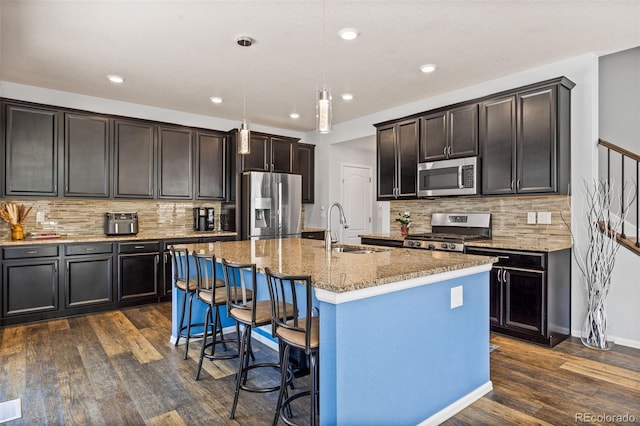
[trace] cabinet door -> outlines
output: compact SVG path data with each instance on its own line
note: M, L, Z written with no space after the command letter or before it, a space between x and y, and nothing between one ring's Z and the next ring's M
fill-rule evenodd
M66 113L65 118L65 177L64 196L74 197L108 198L110 194L111 164L111 145L109 123L108 119L100 116L71 113Z
M298 146L298 171L302 176L302 203L314 203L315 185L315 146L310 144L304 144L300 143Z
M489 308L490 320L490 325L503 325L503 305L504 307L502 277L503 269L494 267L490 272L490 280L489 284L490 302Z
M478 155L478 104L473 104L453 109L448 112L448 143L449 147L448 158L466 157Z
M2 316L10 316L55 311L59 309L58 296L58 269L59 259L37 259L13 261L5 261L3 265L2 296Z
M120 120L116 120L114 124L115 150L115 197L150 199L154 197L154 165L155 127L150 124Z
M515 192L515 163L516 119L516 101L515 96L482 102L481 111L480 140L483 147L482 160L482 194L506 194Z
M7 104L5 111L5 190L6 196L57 196L57 166L58 162L57 111L18 105Z
M281 138L273 136L275 137L271 137L271 150L270 154L271 162L271 171L279 173L293 173L297 167L297 141L287 138Z
M394 124L377 129L377 194L378 200L389 199L395 198L396 192L396 176L397 164L395 146L395 140L396 128Z
M192 131L188 129L176 128L158 127L158 198L185 199L192 199L193 183L193 141Z
M439 112L427 115L422 118L422 134L419 152L420 158L420 162L425 162L439 160L447 158L447 111Z
M398 174L399 180L397 185L398 189L398 196L405 197L414 197L418 194L416 190L417 184L418 143L419 133L419 119L415 119L398 123L398 138L396 142L397 146L398 166L399 167Z
M269 153L269 138L270 137L252 132L250 134L250 154L241 155L242 169L241 171L268 171L270 166Z
M541 271L514 269L506 267L504 277L504 295L505 299L504 326L537 335L544 335L546 332L544 324L545 322L545 303L546 297L544 288L545 276L545 272Z
M158 292L158 285L157 287L159 257L159 253L147 253L143 254L119 255L119 300L122 301L133 299L157 296Z
M518 94L518 113L517 120L518 124L517 147L517 189L518 193L545 192L557 192L556 128L556 91L555 87L535 90Z
M65 283L65 292L66 296L65 307L70 308L82 306L108 303L113 301L113 256L80 256L82 257L69 258L65 260L65 270L66 274Z
M196 199L211 200L225 200L226 196L226 164L227 146L228 140L226 136L215 133L198 132L196 136Z

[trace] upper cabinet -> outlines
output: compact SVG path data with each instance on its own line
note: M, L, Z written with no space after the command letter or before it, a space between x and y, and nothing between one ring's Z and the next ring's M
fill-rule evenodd
M478 155L478 103L462 106L425 115L422 119L422 127L419 154L419 162L427 162L452 158L474 156Z
M59 113L55 109L51 109L20 104L6 103L3 107L3 120L2 125L4 140L4 195L9 196L58 196L58 121Z
M559 78L531 86L484 101L481 105L480 122L480 141L482 148L482 159L483 195L542 193L567 193L570 180L570 91L575 84L565 78Z
M158 198L181 199L192 199L193 195L193 166L194 162L193 149L193 130L186 128L182 128L171 126L158 126L158 173L157 180Z
M103 116L77 113L64 113L64 196L71 197L109 198L111 194L111 143L109 119Z
M195 198L201 200L225 200L227 195L227 153L229 141L227 133L199 131L196 134L196 155Z
M298 165L297 172L302 175L302 203L314 203L315 187L315 145L302 143L298 143Z
M124 198L150 199L154 198L154 169L155 147L155 133L156 127L151 123L115 119L114 125L115 181L114 196Z
M415 198L417 194L416 188L418 153L418 143L420 132L420 118L415 118L393 123L382 124L377 126L377 200L386 200L400 198Z
M257 132L250 132L250 154L241 155L241 171L266 171L284 173L295 173L297 164L297 153L298 139L294 138L265 134Z

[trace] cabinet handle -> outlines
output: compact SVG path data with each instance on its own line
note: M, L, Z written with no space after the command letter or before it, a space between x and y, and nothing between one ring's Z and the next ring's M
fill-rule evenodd
M514 188L514 180L512 180L510 184L510 190L513 190Z
M155 255L154 257L156 265L157 264L159 264L159 255Z
M507 271L505 268L503 271L503 278L502 280L505 284L507 281Z
M447 146L447 158L449 158L451 156L452 148L450 145L448 148Z
M37 254L38 252L38 250L30 250L25 252L28 254Z
M520 188L520 180L518 179L516 183L516 189L519 190Z
M498 255L497 257L498 259L509 260L509 256L502 256Z
M166 264L168 260L167 253L165 253L167 252L163 253L163 262Z
M498 283L502 283L502 280L501 275L502 269L498 269L498 271L496 275L496 276Z
M97 249L94 247L89 247L85 248L85 251L94 251Z
M447 148L446 145L443 149L443 154L445 157L446 159L447 155Z
M136 249L143 249L146 247L143 245L137 245L133 247Z

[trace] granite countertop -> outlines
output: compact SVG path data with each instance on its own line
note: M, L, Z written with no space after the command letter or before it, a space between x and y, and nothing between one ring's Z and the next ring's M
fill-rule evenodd
M341 293L472 267L494 263L497 259L493 257L478 256L456 253L362 245L358 246L375 251L369 254L358 254L347 252L325 251L323 241L297 238L249 241L237 241L180 245L192 251L206 253L212 253L219 259L224 258L233 263L255 263L259 271L263 273L266 266L277 272L294 275L311 275L314 287L336 293Z
M150 240L189 238L225 237L236 236L236 232L221 231L205 232L197 232L186 232L180 235L156 233L152 234L148 233L139 233L135 235L106 236L105 234L93 236L76 236L62 235L58 238L38 239L32 239L26 238L23 240L12 241L10 240L0 241L0 246L18 246L23 245L46 244L86 243L91 242L133 241Z
M560 237L555 239L547 238L537 238L534 236L524 236L520 237L516 236L502 237L495 237L485 240L473 240L464 244L469 247L478 247L517 250L545 252L550 252L563 250L572 247L572 242L570 238ZM399 233L384 233L380 234L368 234L358 235L362 238L368 238L382 240L399 241L403 241L404 237Z

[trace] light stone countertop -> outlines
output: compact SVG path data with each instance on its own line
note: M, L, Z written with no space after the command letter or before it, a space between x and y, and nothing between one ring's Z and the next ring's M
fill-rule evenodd
M358 254L346 252L325 251L323 241L295 238L249 241L238 241L179 245L191 251L214 254L218 260L223 258L233 263L255 263L259 272L264 272L264 267L269 267L276 272L293 275L310 275L314 287L335 293L342 293L457 270L494 263L497 259L493 257L478 256L456 253L362 245L358 246L376 251L369 254Z
M133 241L152 240L163 240L189 238L229 237L235 237L238 233L225 231L201 232L194 231L181 234L182 235L155 233L139 233L136 235L127 235L107 236L103 234L94 236L78 236L62 235L58 238L38 239L27 239L14 241L10 240L0 241L0 246L9 247L25 245L44 244L90 243L95 242Z

